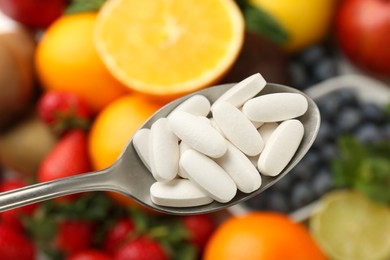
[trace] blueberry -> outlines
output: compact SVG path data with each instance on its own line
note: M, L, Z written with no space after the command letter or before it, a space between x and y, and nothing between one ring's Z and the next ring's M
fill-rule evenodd
M311 169L310 165L306 162L305 158L294 167L293 172L294 176L301 180L306 180L310 178L311 170Z
M276 190L278 191L287 193L291 188L293 185L294 179L294 175L291 171L290 174L286 175L280 180L276 183L270 189Z
M321 81L334 77L336 74L337 76L337 67L336 62L329 58L324 58L316 64L315 65L313 68L313 76L318 82Z
M288 202L287 198L283 196L283 193L278 192L274 192L268 199L267 204L266 202L266 207L268 210L272 210L279 211L284 213L288 213L290 209L289 208Z
M296 209L304 206L308 204L314 200L315 196L315 195L308 185L308 184L304 182L300 182L295 185L292 191L291 198L291 204L294 209Z
M328 143L322 147L320 152L321 152L322 159L327 162L328 162L334 158L336 158L338 154L338 150L337 146L333 143Z
M336 126L337 133L342 135L346 134L350 134L352 131L358 127L362 120L362 117L359 110L354 108L353 108L348 107L342 110L341 110L337 117Z
M314 143L314 147L320 147L322 146L329 141L333 140L334 136L334 132L332 126L326 121L322 120L322 122L318 133L316 139Z
M380 129L377 125L370 123L365 123L356 131L355 136L360 143L365 144L371 144L376 143L381 141L383 137L383 135Z
M314 175L312 182L312 187L317 197L317 198L321 196L331 189L333 185L333 181L332 176L329 170L325 168L322 168L319 172Z
M307 153L303 159L309 166L311 172L315 171L320 166L321 166L323 161L321 157L321 152L317 149L311 148L308 153Z
M345 88L338 91L337 94L341 103L342 107L347 107L345 106L353 107L357 107L359 103L359 100L355 91L349 88Z
M321 117L325 120L329 121L333 121L334 116L339 112L342 106L342 104L341 100L338 96L333 93L317 101L317 104L321 113Z
M303 64L307 66L311 66L321 61L326 55L324 47L320 45L312 45L304 50L299 56L299 60L301 60Z
M292 82L292 86L293 86L299 89L303 89L303 88L308 80L308 77L305 69L303 66L296 62L292 62L289 67L291 80Z
M372 103L365 103L361 105L361 112L364 119L370 122L379 123L379 124L386 121L387 116L384 110L376 104Z

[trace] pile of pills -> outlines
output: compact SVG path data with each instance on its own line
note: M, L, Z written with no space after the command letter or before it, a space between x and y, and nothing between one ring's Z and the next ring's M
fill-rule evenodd
M161 118L152 124L150 129L142 128L133 136L133 145L140 158L156 180L150 189L151 199L153 203L164 206L179 207L190 207L208 204L215 200L222 203L226 203L233 199L238 189L245 193L250 193L260 188L262 182L261 175L276 176L282 171L292 158L299 146L304 134L303 124L296 118L304 114L308 107L308 102L303 95L295 93L277 93L258 95L266 85L266 80L259 74L255 74L240 82L227 91L212 104L205 96L199 95L192 96L183 102L177 107L165 118Z

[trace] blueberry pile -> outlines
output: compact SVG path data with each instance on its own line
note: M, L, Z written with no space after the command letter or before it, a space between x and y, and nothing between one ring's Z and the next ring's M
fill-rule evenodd
M285 213L289 213L302 207L318 199L325 193L333 188L330 161L338 155L337 140L342 136L351 135L364 145L376 143L386 140L390 140L390 116L386 114L385 109L373 103L366 103L358 99L354 91L347 88L334 92L316 101L321 113L322 119L321 126L315 142L312 147L300 163L287 175L281 180L263 193L245 202L247 206L253 209L266 210L273 210Z
M334 49L329 43L322 43L313 45L305 49L301 52L291 57L289 64L290 84L294 87L298 89L303 90L317 83L322 81L333 77L339 74L336 60L335 56Z

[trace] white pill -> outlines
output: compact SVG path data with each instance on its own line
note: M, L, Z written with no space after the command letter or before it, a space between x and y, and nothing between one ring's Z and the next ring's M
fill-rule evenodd
M264 78L258 73L248 77L235 85L227 91L215 101L212 107L216 104L222 101L228 102L237 107L241 106L248 100L255 96L266 86L266 82Z
M223 133L219 127L216 123L214 119L215 118L210 118L209 121L212 127L216 129L221 135L221 136L225 137Z
M229 143L227 152L221 157L214 160L230 175L230 176L236 184L239 190L245 193L249 193L254 191L261 187L262 180L260 174L256 168L252 163L247 156L246 156L238 149L233 145Z
M259 171L263 174L269 176L275 176L279 174L286 166L290 161L294 155L297 150L302 139L304 134L304 129L303 125L300 121L295 119L291 119L283 122L278 126L269 138L262 152L259 157L258 166Z
M214 120L227 139L238 148L247 155L252 156L259 154L262 150L264 145L263 141L260 135L255 127L249 119L237 108L231 104L227 102L220 102L214 106L212 111Z
M203 205L211 203L213 199L205 194L200 188L195 185L190 181L185 179L174 179L166 183L158 182L151 185L150 191L151 195L151 199L153 203L163 206L178 207L190 207Z
M181 143L180 141L179 148L179 156L181 157L182 154L189 149L191 149L186 143L182 141ZM188 177L185 172L186 171L182 170L180 165L179 163L179 168L178 175L183 178L188 178Z
M186 112L182 111L177 111L171 115L168 119L172 130L180 139L192 148L211 157L216 158L222 156L226 152L227 148L226 141L217 130L212 127L210 123L206 122L198 117Z
M266 123L262 124L262 126L258 128L258 131L262 138L265 146L269 138L275 129L277 128L278 124L274 122L270 122L272 123ZM258 162L260 154L255 156L250 156L248 157L252 163L253 165L257 167Z
M149 146L149 157L151 164L152 173L154 177L157 181L166 182L175 178L178 172L179 150L178 137L174 135L169 126L167 118L159 118L156 122L152 124L151 128Z
M133 139L133 146L139 157L149 171L151 171L149 159L149 145L150 129L144 128L139 130L134 134Z
M218 202L225 203L231 200L236 195L237 189L235 182L231 178L225 170L214 161L208 157L192 149L190 149L183 153L180 159L180 164L182 168L187 174L189 179L200 187L211 197Z
M179 105L172 111L168 117L173 113L177 111L184 111L194 115L202 116L206 116L209 114L211 105L209 101L205 96L201 95L194 95L183 102Z
M269 138L277 127L278 127L278 123L272 122L270 123L266 123L262 125L262 126L258 128L258 131L262 137L264 142L264 144L266 144Z
M306 111L308 107L308 103L306 98L302 95L297 93L274 93L256 97L247 101L243 107L243 112L250 120L260 122L276 122L294 118L303 115Z

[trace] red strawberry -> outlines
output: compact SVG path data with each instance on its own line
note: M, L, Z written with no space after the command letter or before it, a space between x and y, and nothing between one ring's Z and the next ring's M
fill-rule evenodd
M129 218L125 218L119 220L109 229L106 235L105 241L104 243L104 247L107 252L112 253L123 244L124 244L129 237L133 232L135 227L133 221Z
M16 230L10 227L5 224L0 224L0 256L2 260L14 260L18 259L23 260L31 260L35 259L35 249L33 243L23 234Z
M88 122L91 115L88 107L86 102L76 95L72 93L67 92L55 91L48 91L42 96L38 102L38 113L41 119L45 122L56 127L59 132L74 128L80 128L84 129L88 126Z
M168 257L162 246L154 240L147 237L140 237L136 239L128 242L118 249L114 256L114 260L168 260Z
M199 214L201 215L196 215L184 216L182 219L184 225L190 234L189 241L193 244L200 250L202 250L213 232L215 228L215 225L213 220L210 215L206 214Z
M67 254L73 254L80 250L85 249L90 247L93 241L93 224L91 223L78 220L67 220L58 224L57 233L54 239L54 244L57 249Z
M10 210L0 213L1 221L7 225L11 226L18 229L22 229L22 225L21 218L23 216L31 216L34 212L37 207L37 204L31 204L29 205ZM11 190L23 187L27 185L24 181L17 179L9 179L11 180L6 180L0 184L0 192L10 191Z
M87 135L81 130L73 130L64 135L49 154L42 161L38 170L37 176L38 182L44 182L60 178L67 177L91 171L92 169L87 148ZM60 198L60 201L69 201L77 196L67 196Z
M112 258L103 252L93 249L85 249L87 250L82 250L74 254L65 259L68 260L109 260Z

